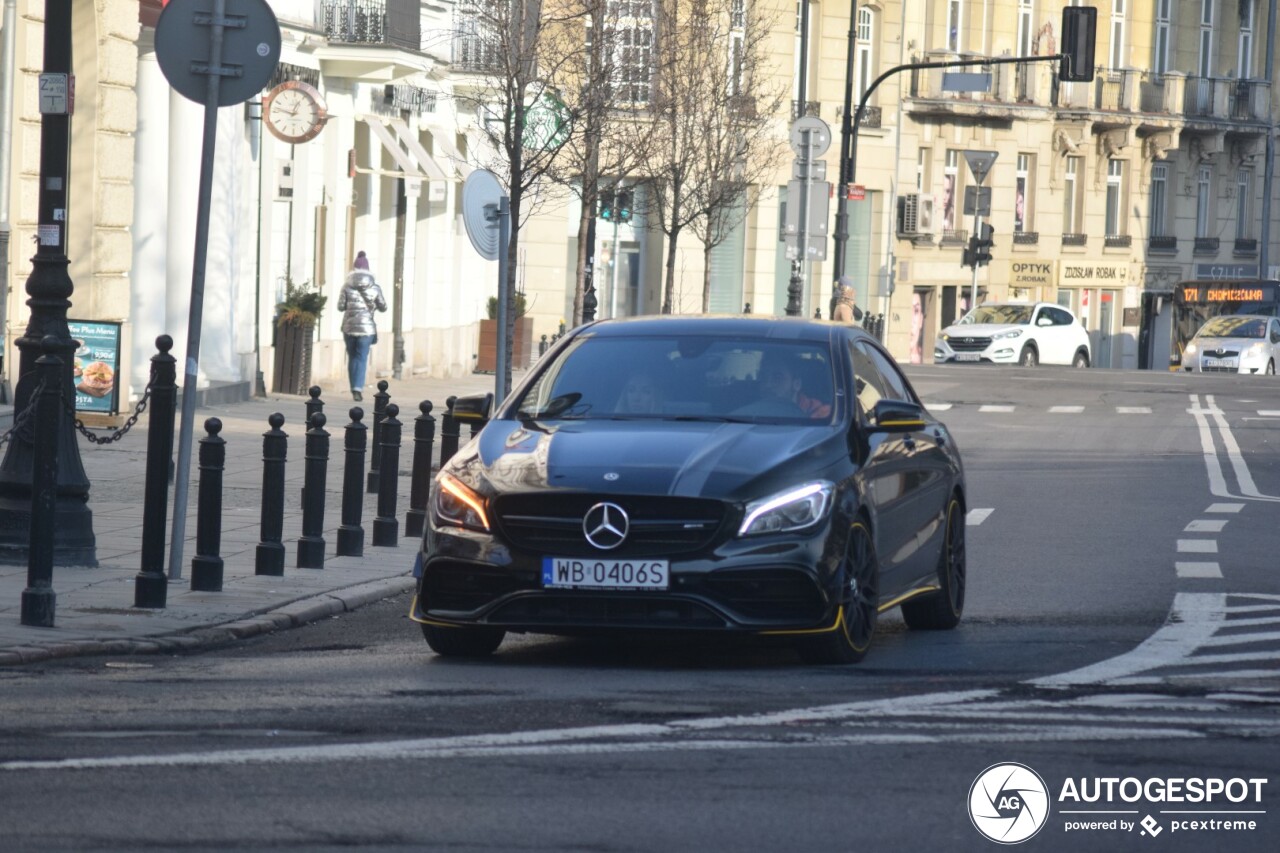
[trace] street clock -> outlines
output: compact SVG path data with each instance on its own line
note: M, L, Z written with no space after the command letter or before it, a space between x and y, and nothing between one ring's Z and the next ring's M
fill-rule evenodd
M263 103L263 119L272 133L282 141L295 144L309 141L320 133L328 119L327 108L321 95L313 86L302 81L290 80L280 84L269 92Z

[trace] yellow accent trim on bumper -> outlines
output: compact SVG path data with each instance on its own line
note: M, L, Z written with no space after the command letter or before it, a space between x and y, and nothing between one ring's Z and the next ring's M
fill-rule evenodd
M417 605L418 598L416 593L411 603L409 614L411 621L421 624L431 625L439 627L444 627L455 628L462 627L455 624L422 618L415 615L418 608Z
M940 587L935 585L931 585L908 592L886 603L879 606L878 612L883 612L908 600L926 594L940 591Z
M774 636L785 635L809 635L827 633L840 629L843 623L843 605L838 610L837 618L832 626L814 629L782 630L770 630L758 632L761 636L770 635Z

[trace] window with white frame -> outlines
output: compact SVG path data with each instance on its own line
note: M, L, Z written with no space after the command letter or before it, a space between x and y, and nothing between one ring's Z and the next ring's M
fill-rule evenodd
M1113 0L1111 9L1110 26L1109 67L1113 69L1122 69L1126 64L1127 47L1126 42L1126 0Z
M1211 191L1211 168L1207 166L1200 166L1198 170L1197 183L1196 238L1205 238L1209 237L1210 207L1212 198Z
M953 149L947 149L945 157L942 190L942 227L944 231L955 231L957 222L957 197L960 191L959 180L959 161L960 151Z
M502 9L492 0L461 0L454 10L456 19L453 63L464 70L484 70L496 68L501 62L501 39L498 28L502 20Z
M916 168L916 181L915 188L918 193L925 193L930 185L929 176L929 169L931 157L931 149L925 148L921 148L918 152Z
M1125 234L1124 223L1124 161L1112 158L1108 160L1107 173L1105 217L1105 237L1117 236Z
M1213 0L1201 0L1201 10L1199 34L1199 41L1198 76L1202 78L1208 78L1212 76L1212 50L1214 41L1213 24Z
M1149 190L1149 237L1161 237L1166 236L1166 216L1168 192L1169 164L1165 162L1154 162L1151 167L1151 172Z
M1252 207L1253 203L1252 196L1253 175L1251 170L1244 168L1239 168L1236 174L1237 205L1236 218L1236 239L1249 239L1252 232Z
M1254 37L1255 13L1255 3L1251 0L1239 0L1239 11L1240 29L1238 47L1238 62L1237 75L1240 80L1249 79L1253 76L1253 64L1252 60Z
M1034 0L1018 0L1017 19L1017 56L1032 56L1032 44L1034 32Z
M1014 231L1019 233L1034 231L1033 219L1034 187L1032 180L1034 173L1034 155L1027 153L1019 153L1016 160L1015 185Z
M1156 0L1155 19L1155 29L1153 43L1152 70L1155 74L1160 75L1166 74L1169 69L1169 56L1172 27L1171 13L1173 0Z
M960 52L964 45L963 31L964 21L964 0L948 0L947 4L946 35L946 49L953 52Z
M855 53L853 101L855 109L874 76L874 68L873 57L875 41L874 13L870 8L863 6L857 10L855 37Z
M729 72L731 94L736 95L741 94L742 82L743 45L745 34L745 22L746 0L732 0L730 9Z
M606 14L606 27L611 31L610 42L612 47L611 74L612 99L618 103L644 104L649 101L653 66L653 46L654 16L652 0L610 0Z
M1083 158L1078 156L1067 156L1065 161L1063 193L1064 197L1063 218L1062 229L1064 233L1080 234L1081 204L1080 194L1083 188L1083 176L1081 166Z

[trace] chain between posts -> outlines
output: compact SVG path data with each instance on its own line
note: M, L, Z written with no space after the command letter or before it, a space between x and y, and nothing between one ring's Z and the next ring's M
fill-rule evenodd
M28 420L33 417L39 397L45 386L43 379L33 391L26 408L21 412L16 414L12 425L9 430L0 436L0 447L4 446L13 436L18 434L26 425Z
M76 429L93 444L103 445L113 443L123 438L137 422L140 416L146 411L152 388L150 382L146 387L134 411L121 427L108 436L100 436L90 431L78 417L72 405L64 400L64 406L72 418Z

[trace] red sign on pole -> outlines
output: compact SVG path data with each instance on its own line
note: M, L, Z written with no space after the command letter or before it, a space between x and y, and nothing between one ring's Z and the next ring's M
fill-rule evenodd
M865 200L865 185L849 184L847 188L847 200L854 201L861 201Z

